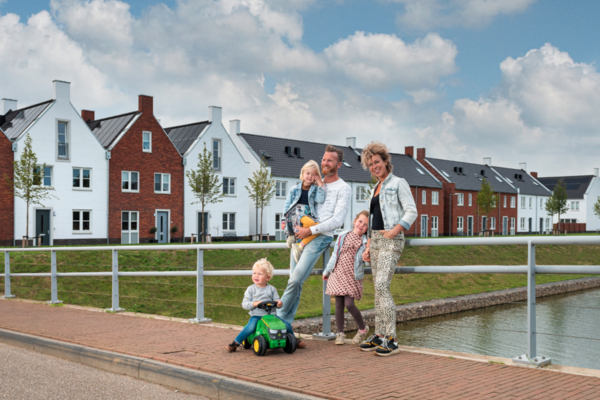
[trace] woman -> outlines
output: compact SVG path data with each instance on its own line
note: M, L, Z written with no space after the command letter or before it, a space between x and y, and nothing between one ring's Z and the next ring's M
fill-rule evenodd
M373 142L364 148L361 157L363 168L368 169L378 181L372 191L370 199L370 218L367 248L363 255L363 260L371 262L375 291L375 334L368 338L360 347L362 351L375 351L376 355L387 356L399 353L396 335L396 308L390 288L394 273L405 244L404 231L408 230L417 217L417 209L408 183L403 179L392 174L393 168L390 155L385 145L381 143Z

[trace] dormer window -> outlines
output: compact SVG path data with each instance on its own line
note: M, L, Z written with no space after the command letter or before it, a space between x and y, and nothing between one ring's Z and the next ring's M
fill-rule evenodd
M144 131L143 134L143 152L147 152L151 153L152 151L152 133L147 131Z
M57 158L60 160L69 160L69 143L68 126L68 122L59 121L57 125Z

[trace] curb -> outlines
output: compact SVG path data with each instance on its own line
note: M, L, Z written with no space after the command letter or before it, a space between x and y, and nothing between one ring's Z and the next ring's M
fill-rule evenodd
M0 342L17 347L90 366L99 369L136 378L177 389L186 392L221 400L252 400L257 399L276 400L280 399L299 400L311 399L316 400L321 398L240 380L194 369L181 367L150 359L103 350L8 330L0 329Z

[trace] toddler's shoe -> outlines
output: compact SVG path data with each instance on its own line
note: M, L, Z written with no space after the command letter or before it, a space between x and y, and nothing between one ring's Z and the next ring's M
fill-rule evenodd
M360 345L360 350L363 351L374 351L383 343L383 339L381 338L377 335L372 335L364 342Z
M294 236L288 236L287 239L287 247L291 249L293 245L296 241L296 237Z
M352 340L352 343L353 345L357 345L363 342L365 339L369 330L369 326L366 326L365 331L365 333L363 333L357 332L357 333Z
M385 338L384 338L382 343L376 350L375 355L380 356L388 356L399 353L399 349L397 344L394 340L394 338L390 336L391 337Z
M291 250L295 261L298 262L301 256L302 252L303 249L296 243L294 243Z
M231 352L235 352L240 345L234 341L230 344L229 344L225 347L227 351L231 353Z
M335 341L336 346L337 345L344 345L345 343L345 334L343 333L337 333Z

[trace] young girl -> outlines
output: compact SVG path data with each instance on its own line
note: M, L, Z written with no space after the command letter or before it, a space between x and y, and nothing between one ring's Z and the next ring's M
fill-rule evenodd
M324 192L322 179L318 164L314 161L310 160L301 168L300 178L302 182L291 189L288 193L284 207L284 213L285 217L282 226L288 236L287 242L292 251L293 257L297 263L302 251L305 246L318 235L312 235L306 238L299 243L296 243L295 235L300 227L308 228L318 223L318 218L315 206L316 203L323 203L324 199Z
M335 312L337 332L335 345L343 345L345 337L344 330L344 307L349 311L357 323L359 330L351 342L356 345L360 344L366 337L369 327L365 325L362 315L355 305L353 300L360 300L363 292L364 262L362 257L366 247L367 241L366 233L368 229L369 214L366 210L360 212L354 220L353 230L342 233L337 240L331 257L323 275L323 280L328 281L326 295L335 296L336 304Z
M265 258L257 261L253 266L253 272L252 279L254 284L248 287L245 293L242 305L244 309L248 310L251 317L248 323L230 345L225 346L228 352L235 352L242 342L255 331L258 323L262 317L267 314L265 310L256 308L262 301L276 301L278 309L283 305L275 288L267 283L273 278L273 265ZM286 326L288 333L293 333L291 325L282 319L282 321Z

